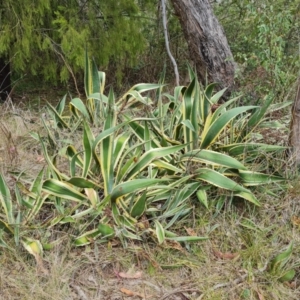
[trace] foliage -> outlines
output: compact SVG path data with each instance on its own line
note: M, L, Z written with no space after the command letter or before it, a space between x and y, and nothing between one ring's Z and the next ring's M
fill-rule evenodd
M283 1L272 1L268 0L257 2L247 0L237 1L222 1L215 6L217 16L224 26L229 43L234 55L236 62L238 62L240 71L239 76L244 89L249 91L255 100L259 99L261 95L265 95L271 90L276 98L281 101L286 100L287 94L285 91L294 83L297 76L300 65L298 51L299 37L298 33L299 23L299 1L289 1L288 5Z
M286 266L289 261L290 260L293 249L293 242L291 242L287 249L276 256L270 263L270 271L273 275L278 276L280 281L284 282L285 281L290 281L294 278L295 274L296 273L294 269L290 269Z
M121 71L124 65L129 66L133 63L138 54L142 51L145 45L145 41L140 29L141 24L147 22L142 17L142 13L140 9L146 1L121 0L117 1L58 1L54 0L36 1L1 1L0 10L1 23L0 50L0 56L8 54L13 63L14 72L43 76L44 79L59 80L68 80L70 73L76 73L84 67L83 53L85 46L104 68L111 60L118 65L117 70Z
M252 132L265 121L264 115L271 107L271 100L262 107L253 106L233 107L238 98L234 98L221 105L217 104L224 91L213 94L213 84L202 90L193 71L189 69L191 84L187 87L176 87L173 95L163 92L163 75L159 84L136 84L117 100L111 90L108 95L104 95L105 74L97 71L96 64L88 59L86 54L86 64L85 81L86 101L76 98L71 100L69 106L69 115L65 113L66 96L55 108L49 104L50 121L43 120L46 136L33 133L33 137L40 142L47 165L47 169L41 171L29 187L22 172L17 178L17 183L13 197L3 177L0 182L2 215L1 220L3 246L10 247L5 238L8 234L13 236L17 245L20 240L28 246L32 245L32 252L37 253L36 248L40 241L30 239L30 230L41 228L48 230L54 227L63 228L67 224L73 228L74 245L80 246L88 244L97 239L103 242L114 237L120 238L125 246L127 239L141 240L149 236L161 243L168 241L186 242L202 240L207 237L187 236L180 236L180 232L169 231L179 220L189 216L192 209L192 202L198 200L207 208L211 207L211 199L219 199L218 209L233 198L241 198L258 206L260 202L248 187L285 180L278 174L256 172L253 161L259 158L262 151L272 153L284 150L284 147L261 144L252 142ZM77 138L60 145L60 136L64 130L72 132ZM153 110L153 101L144 94L156 88L156 99L157 107ZM55 211L47 220L41 220L43 213L50 205ZM146 109L147 115L135 118L134 113L140 111L141 107ZM49 241L42 240L43 247L49 247ZM81 145L76 140L80 137ZM275 109L282 107L277 105Z

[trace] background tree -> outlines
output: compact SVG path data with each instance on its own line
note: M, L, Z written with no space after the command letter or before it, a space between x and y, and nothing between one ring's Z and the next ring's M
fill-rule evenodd
M281 0L276 1L270 0L257 1L247 0L224 0L220 1L215 1L214 10L225 31L234 57L238 67L236 82L238 83L238 88L243 90L245 96L243 100L246 103L260 101L266 94L273 93L276 102L285 101L294 99L294 94L296 90L295 85L300 67L299 50L300 37L299 32L300 20L299 16L300 8L300 4L299 0L293 0L289 1Z
M200 80L204 83L206 83L206 77L208 77L208 81L218 83L220 88L228 88L226 96L228 96L232 90L234 84L235 66L232 54L222 27L215 16L211 6L209 0L188 0L184 1L178 0L172 0L175 12L179 19L186 39L187 40L190 56L194 63Z
M55 81L68 79L72 73L81 72L83 68L83 54L86 46L90 53L103 68L113 61L118 77L124 65L132 65L145 46L145 42L141 27L144 21L140 7L147 4L147 1L122 0L114 1L98 1L90 0L86 1L70 0L1 0L0 5L1 22L0 27L0 58L9 57L14 71L18 73L38 75L47 80Z

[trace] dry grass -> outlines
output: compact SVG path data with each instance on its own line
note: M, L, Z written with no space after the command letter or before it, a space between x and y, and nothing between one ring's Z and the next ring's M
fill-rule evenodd
M1 105L0 122L0 161L1 165L0 170L3 174L10 170L24 170L35 175L41 167L38 163L38 156L41 155L39 144L32 139L29 134L32 130L38 132L42 130L42 125L39 119L40 118L38 114L29 110L25 110L19 106L14 106L11 102Z
M21 246L13 252L3 249L0 253L0 299L105 299L109 300L126 299L183 299L214 299L252 299L265 300L300 299L300 270L299 266L300 240L300 185L298 180L294 180L287 191L274 190L275 195L271 196L262 191L257 195L263 205L260 209L241 202L228 203L218 214L213 207L208 211L198 204L195 205L192 219L178 222L177 226L183 231L192 228L193 232L201 236L209 236L209 240L194 244L185 245L166 243L159 247L150 241L146 243L132 243L124 250L118 240L113 240L109 245L98 242L84 248L71 248L71 239L65 234L56 248L44 253L43 261L46 272L37 267L35 260ZM9 104L1 107L0 120L0 170L13 185L9 172L13 170L24 171L34 177L43 165L39 158L41 154L39 144L30 138L29 131L43 131L38 114ZM291 241L294 241L293 257L289 263L290 267L296 266L296 277L292 282L282 283L268 271L268 264L274 256L284 250ZM61 236L65 233L56 233Z

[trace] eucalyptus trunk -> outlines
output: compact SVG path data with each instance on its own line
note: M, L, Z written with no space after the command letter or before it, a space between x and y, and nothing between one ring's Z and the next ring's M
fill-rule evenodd
M294 160L298 166L300 163L300 78L299 76L298 83L298 87L294 104L292 108L291 120L290 129L289 143L292 148L292 153L294 157Z
M232 90L234 85L235 65L232 54L223 29L213 12L209 0L170 0L173 4L175 12L181 24L188 46L191 58L194 62L199 79L203 84L207 84L207 78L209 83L213 82L217 83L219 89L228 88L224 96L224 99L228 98Z

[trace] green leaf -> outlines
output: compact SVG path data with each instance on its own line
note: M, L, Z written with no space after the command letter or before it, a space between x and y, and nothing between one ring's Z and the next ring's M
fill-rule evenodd
M113 155L114 159L114 169L117 169L118 165L121 164L120 159L122 155L122 154L128 145L128 140L130 139L130 135L128 133L124 132L124 133L120 135L115 139L114 146L114 151Z
M80 98L73 98L70 103L70 105L69 103L70 109L76 117L79 117L79 114L77 112L78 110L81 114L81 115L89 121L91 122L91 119L89 114L85 105Z
M211 103L209 99L213 96L212 95L214 88L217 85L214 83L211 84L206 87L206 88L204 92L202 90L199 99L199 111L201 122L204 123L206 122L207 118L210 113Z
M47 105L48 109L54 113L54 116L57 124L59 124L65 128L69 128L69 126L65 121L61 115L61 113L54 108L51 104L47 102ZM65 95L64 99L66 97Z
M209 238L207 237L190 236L181 236L177 237L169 237L166 239L171 240L179 242L196 242L206 240Z
M102 94L98 92L96 93L91 94L86 98L89 99L93 99L101 102L102 103L108 103L108 97L103 94Z
M42 169L38 174L34 180L31 186L30 191L35 194L39 193L41 190L42 182L44 173L44 169Z
M210 98L209 99L212 104L217 104L219 100L223 95L224 93L227 89L228 88L225 88L221 90L216 93L215 95Z
M185 91L182 103L183 103L182 108L183 123L185 126L183 127L184 137L184 142L186 145L186 151L187 151L191 150L192 146L191 142L193 141L193 133L195 129L191 122L192 116L193 101L194 101L193 97L195 92L196 78L194 78Z
M0 175L0 201L5 214L8 222L9 224L13 224L15 223L15 219L13 215L13 204L11 195L8 187L1 173Z
M86 96L90 95L91 94L93 90L92 83L92 73L90 65L91 64L90 60L88 56L88 52L86 48L85 53L85 65L84 80L84 84Z
M252 155L255 157L260 155L261 153L268 152L282 151L286 149L286 147L281 146L264 144L260 143L235 143L237 144L232 144L219 147L220 150L228 152L230 156L247 155L247 156Z
M98 228L104 238L111 237L113 237L115 233L114 229L109 226L110 225L100 223L98 226Z
M61 179L62 178L66 179L67 177L67 176L59 171L53 163L53 162L49 156L48 153L47 148L46 148L44 143L41 137L39 135L39 140L43 150L44 156L50 170L50 171L55 173L57 177Z
M55 179L47 179L43 184L42 189L48 193L62 198L67 199L78 202L85 201L87 200L87 197L79 192L70 185L68 184Z
M29 238L24 238L24 240L22 242L23 245L26 250L37 259L41 257L43 253L43 249L42 245L39 240L37 240Z
M68 183L77 187L82 188L93 188L97 187L100 188L100 186L96 183L90 180L84 179L86 178L78 177L72 177L70 180L66 181Z
M196 194L198 199L206 208L207 210L208 208L207 194L205 190L199 189Z
M34 203L25 220L26 221L25 224L30 224L30 221L34 219L35 217L39 212L45 201L48 197L48 194L43 194L45 195L38 195L35 199Z
M283 276L282 275L279 279L279 281L284 282L290 281L293 280L294 276L295 278L296 273L297 272L293 269L286 271Z
M84 123L83 139L84 155L84 166L82 174L83 175L81 176L85 178L90 170L90 168L92 160L92 145L94 141L93 133L92 133L91 129L87 123L85 121Z
M158 239L159 244L162 244L164 242L165 238L165 233L164 229L160 223L159 221L155 220L156 232L155 230L156 234L156 235Z
M147 122L145 121L144 133L145 149L147 151L151 150L152 147L151 146L150 132L148 126Z
M127 180L133 178L145 168L155 159L156 159L172 154L174 154L179 151L185 147L185 145L180 145L176 146L172 146L168 147L151 149L143 154L126 176Z
M170 170L175 172L176 173L183 173L184 171L183 169L176 167L173 165L162 160L155 160L151 163L160 169L165 170Z
M128 194L142 190L152 186L154 187L157 184L168 181L167 179L134 179L136 180L132 180L124 182L114 187L114 188L111 194L111 201L115 202L118 198Z
M224 129L229 122L238 115L246 111L257 107L255 106L246 106L244 107L240 107L234 108L224 113L217 119L211 124L206 133L202 138L201 144L200 147L201 149L209 147L219 136L220 132Z
M181 206L176 208L172 210L173 216L172 218L164 228L165 230L172 226L178 219L183 217L183 216L187 215L191 212L192 208L188 208L184 209L185 205L183 205ZM163 217L167 217L166 216L168 213L164 214L163 213ZM178 212L174 214L174 210L175 212L178 208ZM170 212L170 216L171 218L171 214Z
M50 145L54 150L57 146L57 145L54 137L51 131L47 125L46 124L44 120L44 118L41 118L43 124L45 129L46 129L48 137L48 140Z
M104 195L106 196L111 193L114 185L114 172L113 168L114 164L114 159L113 155L114 147L114 135L111 134L103 139L100 145L100 163L101 171L104 182ZM109 94L109 99L108 106L106 112L106 119L104 125L104 130L107 130L116 127L116 115L114 110L114 106L115 100L112 89Z
M263 101L263 106L256 109L252 116L249 120L246 126L245 130L247 130L250 128L257 126L264 116L268 108L271 104L274 99L274 95L268 94Z
M216 165L223 166L230 168L245 170L246 168L243 164L234 158L225 154L219 153L214 151L202 149L198 149L200 150L194 150L185 154L181 156L181 161L191 161L208 164L212 165Z
M0 236L1 236L3 231L5 231L7 233L14 235L14 230L12 226L14 224L9 224L6 222L0 219Z
M62 115L63 111L64 113L66 99L67 95L68 94L65 94L62 99L61 99L56 107L56 111L57 111L59 115Z
M271 270L273 273L277 274L277 273L282 271L283 267L284 267L291 257L293 249L293 242L291 242L288 247L285 251L279 254L270 262Z
M242 180L244 185L247 186L254 186L259 185L273 183L271 182L285 181L286 179L282 177L273 175L256 172L241 170L239 170L239 176Z
M1 219L0 221L0 247L8 249L12 251L14 251L14 249L12 248L4 241L3 236L3 231L1 229Z
M139 198L133 206L130 212L130 215L135 218L137 219L142 216L146 209L146 198L147 192L145 191Z
M251 230L257 231L261 230L258 225L255 224L255 222L248 218L242 218L241 223L240 221L240 225Z
M101 236L103 231L103 227L101 225L101 229L97 228L86 232L80 236L74 239L75 246L83 246L89 244L94 240L95 240L100 236Z
M229 190L235 192L244 192L248 193L249 191L245 188L236 183L236 182L213 170L205 168L199 170L199 174L196 177L196 178L207 182L217 187Z
M140 241L142 240L138 235L134 234L126 229L127 228L122 228L121 231L122 236L127 237L125 238L136 240L140 240Z
M97 65L94 59L93 59L91 63L90 62L91 68L91 79L92 87L90 89L91 93L89 93L89 95L93 93L100 92L101 88L100 87L100 81L99 74L98 70Z
M235 192L234 195L242 198L258 206L261 206L260 202L257 199L250 191L246 192Z
M193 132L196 132L194 127L190 120L184 120L180 123L186 126L187 128Z
M134 85L128 92L133 90L138 92L141 93L146 92L151 90L160 88L161 87L165 85L159 84L152 84L144 83L140 83L135 85ZM125 94L126 96L126 93Z
M89 239L88 234L85 234L75 239L74 242L75 246L82 246L90 244L91 241Z
M81 157L80 158L80 153L78 153L74 147L75 146L69 145L66 149L66 155L70 161L70 172L71 176L75 176L76 172L76 165L80 167L81 168L83 168L84 164L84 163Z

